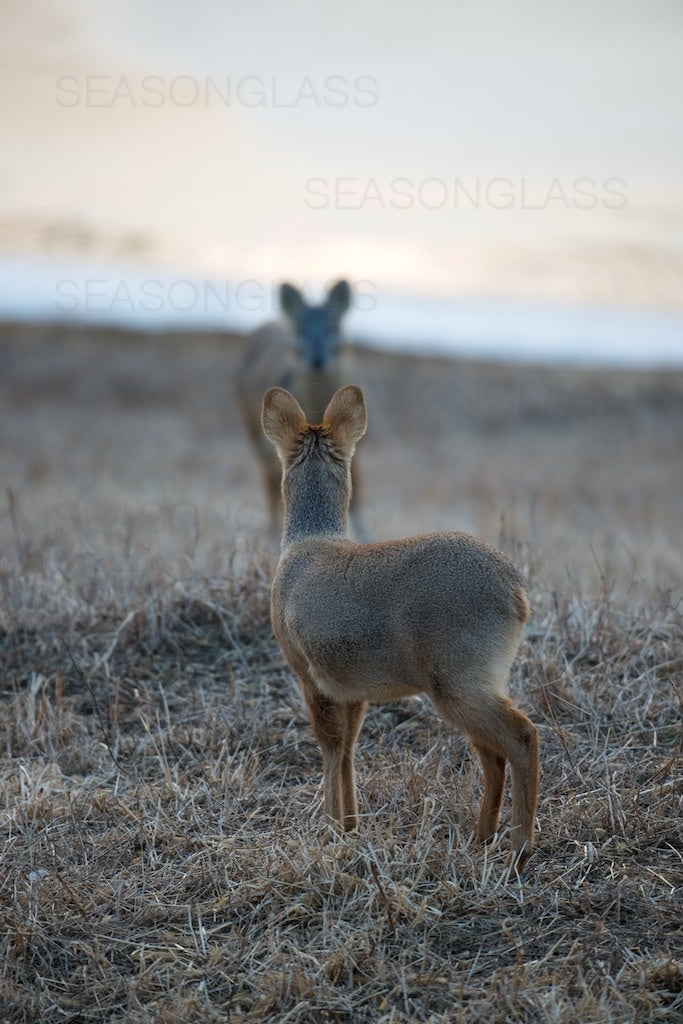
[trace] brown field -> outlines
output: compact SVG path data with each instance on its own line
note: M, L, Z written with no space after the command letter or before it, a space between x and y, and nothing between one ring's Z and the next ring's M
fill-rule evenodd
M265 520L259 482L236 417L231 386L241 340L200 335L168 338L66 328L5 326L0 332L0 763L2 850L0 861L0 1019L9 1022L348 1022L352 1024L680 1021L683 1015L683 954L681 939L680 699L683 692L683 373L608 373L415 359L358 351L357 379L366 389L371 426L360 450L366 522L375 538L441 528L465 528L515 555L529 575L535 612L512 677L513 693L541 731L543 769L537 849L524 882L505 871L507 799L500 841L484 852L472 841L482 773L462 738L448 732L426 702L416 699L371 709L359 743L358 769L363 823L358 834L334 838L321 818L321 759L291 676L269 631L268 590L274 556L263 543Z

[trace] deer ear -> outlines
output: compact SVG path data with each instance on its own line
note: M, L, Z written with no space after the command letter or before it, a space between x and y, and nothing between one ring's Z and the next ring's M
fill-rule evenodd
M275 446L282 461L286 461L296 450L303 431L306 425L306 417L301 407L294 397L286 390L278 387L273 387L266 392L263 400L262 411L262 425L265 435Z
M296 287L286 282L280 285L279 293L280 305L282 311L288 316L295 319L304 305L304 300L300 291Z
M361 389L354 385L348 385L339 389L333 396L328 405L324 415L323 425L327 430L333 442L344 458L351 458L358 442L365 432L367 427L367 416L364 398Z
M340 319L348 309L351 301L351 289L349 283L345 280L340 280L329 291L326 303L329 309Z

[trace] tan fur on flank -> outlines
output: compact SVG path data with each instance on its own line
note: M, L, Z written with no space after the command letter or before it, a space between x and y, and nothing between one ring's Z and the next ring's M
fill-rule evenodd
M352 384L335 392L319 425L310 425L295 398L282 388L271 388L263 398L262 427L281 459L284 524L281 555L272 589L272 623L286 657L299 680L323 755L325 813L349 829L358 823L353 759L355 742L369 703L426 692L444 718L467 734L480 755L484 773L484 793L478 824L478 839L489 840L497 831L507 760L512 765L512 856L521 865L531 852L538 793L538 735L534 726L507 696L508 677L530 611L523 574L507 556L476 538L460 533L438 533L372 544L358 544L346 538L353 451L367 428L363 393Z

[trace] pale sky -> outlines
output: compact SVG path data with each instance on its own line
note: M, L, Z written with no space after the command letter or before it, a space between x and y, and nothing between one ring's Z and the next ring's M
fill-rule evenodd
M447 296L479 296L683 308L683 131L683 5L677 2L496 3L300 3L157 0L4 0L0 49L3 71L0 111L4 143L0 166L0 253L33 253L140 262L209 274L319 280L342 276L371 279L384 289Z

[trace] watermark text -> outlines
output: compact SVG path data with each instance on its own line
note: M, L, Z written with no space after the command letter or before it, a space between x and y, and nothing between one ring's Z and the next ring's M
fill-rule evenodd
M459 211L488 209L499 211L592 210L598 207L617 211L627 205L627 182L620 177L596 178L585 176L566 180L556 177L545 182L520 178L499 177L451 178L431 176L425 178L397 177L386 181L376 178L340 177L333 178L311 177L304 184L304 203L311 210L410 210Z
M164 280L155 278L136 279L94 277L82 279L64 278L55 283L55 308L63 313L158 314L164 313L185 314L209 314L237 312L276 315L280 310L279 282L264 282L253 279L222 281L183 279ZM376 306L375 284L367 279L353 282L351 308L363 312L372 311ZM304 281L299 287L307 301L319 301L329 288L322 292Z
M178 75L171 78L153 75L139 77L100 75L65 75L56 80L56 102L60 107L111 108L131 107L152 109L168 106L183 108L219 106L228 107L291 109L302 107L312 109L353 107L369 109L379 102L378 82L372 75L347 76L339 73L321 77L304 74L300 76L283 78L275 75L209 76Z

